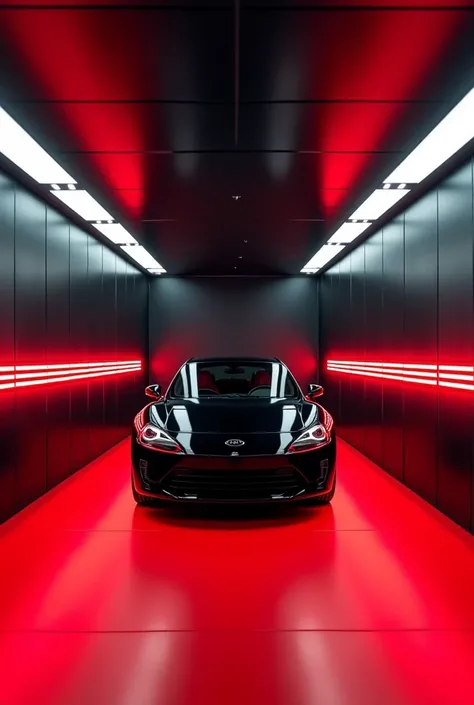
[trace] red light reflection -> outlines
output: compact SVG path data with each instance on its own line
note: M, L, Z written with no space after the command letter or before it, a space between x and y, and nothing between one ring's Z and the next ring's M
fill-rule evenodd
M413 109L409 102L420 98L424 84L447 55L463 16L460 12L393 11L387 12L369 10L355 14L335 12L326 16L322 41L312 43L311 65L314 69L314 84L310 93L313 97L335 102L326 106L314 128L316 134L313 143L321 143L325 150L359 150L363 144L364 152L344 154L324 153L318 156L316 182L324 200L328 188L338 187L353 190L374 160L373 152L387 149L387 139ZM345 193L340 190L338 206L343 205ZM333 193L331 203L322 202L330 210L335 205ZM310 22L306 31L312 32L315 26ZM354 107L343 101L355 101ZM324 71L315 69L323 65Z

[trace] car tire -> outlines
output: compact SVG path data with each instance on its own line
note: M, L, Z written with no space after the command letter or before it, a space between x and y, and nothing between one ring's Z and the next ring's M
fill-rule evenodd
M336 479L334 479L333 487L330 491L324 494L314 498L307 500L308 505L313 506L318 506L325 505L329 504L332 500L335 494L336 486Z

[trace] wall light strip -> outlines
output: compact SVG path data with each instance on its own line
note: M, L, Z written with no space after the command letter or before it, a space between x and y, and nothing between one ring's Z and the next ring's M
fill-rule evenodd
M437 378L437 372L430 372L414 370L407 370L401 366L396 368L376 367L368 367L360 365L355 365L350 367L344 366L337 366L339 370L340 369L355 369L365 371L377 371L381 372L385 374L399 374L412 376L417 377L426 377ZM328 365L328 370L336 366L329 365Z
M383 184L372 193L336 231L300 272L307 272L319 253L330 243L338 242L347 244L354 241L361 233L351 237L349 226L354 219L376 222L379 218L407 195L412 187L420 183L460 150L474 138L474 87L465 96L412 151L390 175L383 180ZM352 233L356 234L356 229L352 229ZM330 260L323 262L327 264Z
M10 366L4 368L14 373L0 376L0 390L54 383L107 376L141 371L142 365L140 360L127 361L86 363L69 363L53 365L28 365Z
M69 376L78 374L113 371L119 371L123 369L140 369L140 366L118 366L114 368L109 366L105 367L81 368L57 370L29 372L16 374L13 378L18 379L32 379L48 377Z
M402 381L407 382L412 382L416 383L429 385L433 386L437 385L437 381L411 377L400 375L393 375L381 373L360 371L346 368L332 368L332 371L339 371L348 374L355 375L389 379Z
M80 368L114 366L120 366L141 365L141 360L132 360L130 361L86 363L71 363L57 364L35 365L21 365L9 368L9 369L17 371L30 370L46 370L63 369Z
M438 369L437 365L425 364L402 363L400 362L393 363L376 362L354 361L350 361L328 360L328 364L336 364L341 366L346 365L359 365L381 367L402 367L405 369L419 369L436 370Z
M357 361L327 360L327 371L355 375L396 380L406 382L468 390L474 390L474 367L470 366L448 365L420 365L416 363L389 363ZM421 371L426 369L433 370L429 372Z
M461 389L470 390L474 390L474 384L470 385L469 384L446 382L440 381L438 386L447 387Z
M44 379L36 379L25 381L19 381L15 383L15 387L34 386L48 384L59 382L70 381L81 379L100 377L122 374L129 372L136 371L140 368L130 367L132 368L122 368L117 370L104 372L90 373Z

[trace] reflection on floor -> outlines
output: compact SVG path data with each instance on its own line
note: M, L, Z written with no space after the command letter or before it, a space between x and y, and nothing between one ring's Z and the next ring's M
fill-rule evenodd
M130 492L128 442L123 442L3 526L0 531L0 703L7 705L364 705L461 705L474 703L474 540L344 443L339 446L339 486L333 506L322 508L283 508L173 512L135 508Z

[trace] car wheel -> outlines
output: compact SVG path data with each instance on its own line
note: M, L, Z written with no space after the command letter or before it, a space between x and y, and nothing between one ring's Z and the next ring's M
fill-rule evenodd
M318 506L325 505L329 504L332 500L335 494L336 486L336 478L335 480L332 489L328 492L324 494L314 498L307 500L307 504L311 506Z

